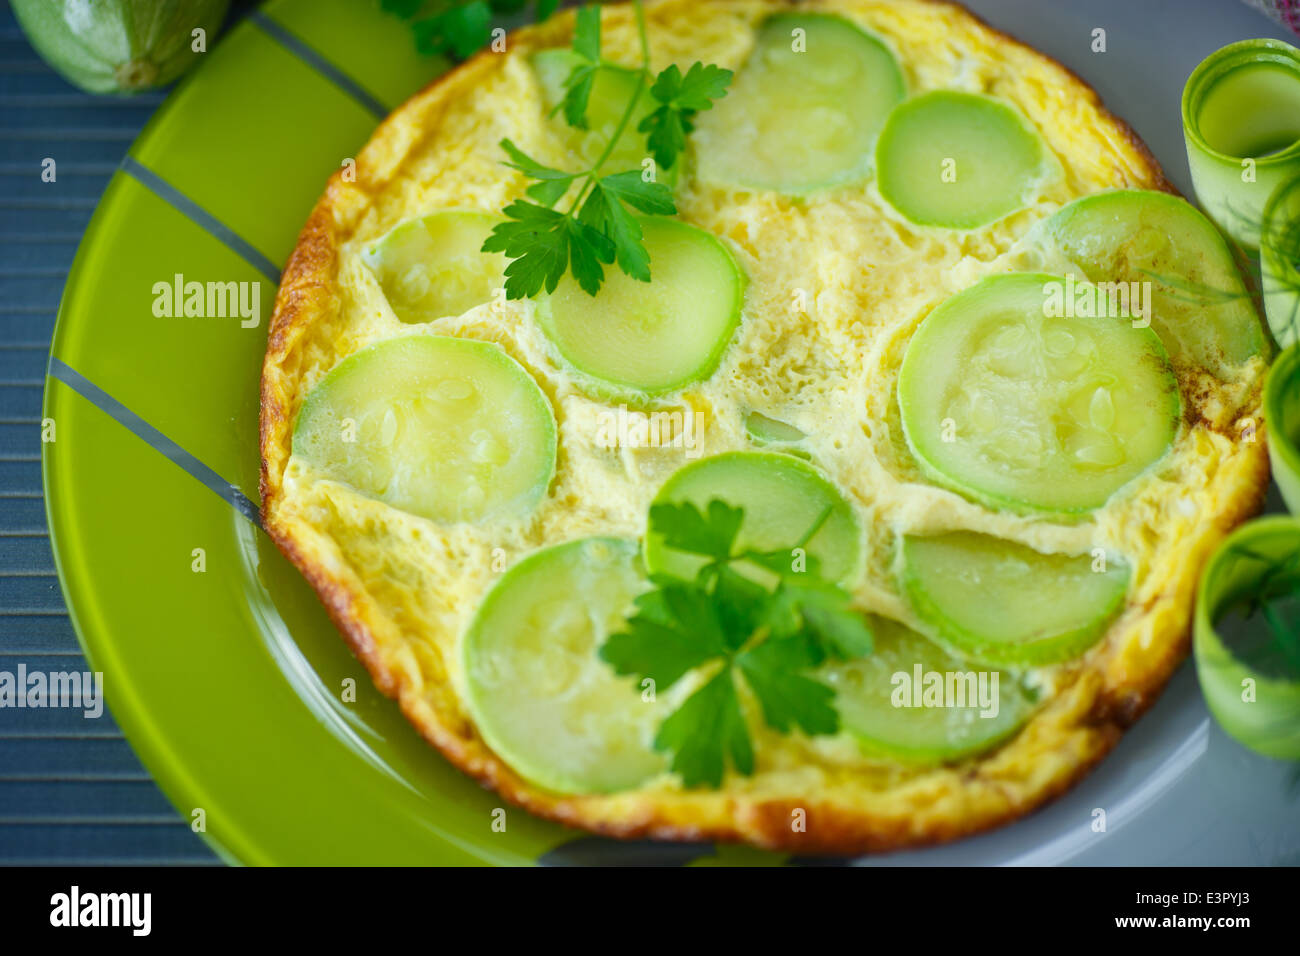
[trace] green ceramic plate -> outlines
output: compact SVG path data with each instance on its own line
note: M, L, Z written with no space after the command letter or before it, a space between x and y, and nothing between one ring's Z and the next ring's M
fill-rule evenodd
M110 709L147 767L186 820L202 808L207 840L226 860L251 864L431 864L720 860L712 846L660 848L589 839L507 807L505 832L492 824L501 800L464 777L422 741L348 651L313 593L256 525L258 379L278 273L328 175L361 147L382 117L447 66L416 54L407 27L361 0L276 0L230 30L160 109L111 181L83 241L63 298L53 343L44 414L55 423L54 441L44 446L45 490L57 566L75 626L93 668L103 672ZM159 317L155 283L173 284L181 282L245 282L260 295L260 319Z

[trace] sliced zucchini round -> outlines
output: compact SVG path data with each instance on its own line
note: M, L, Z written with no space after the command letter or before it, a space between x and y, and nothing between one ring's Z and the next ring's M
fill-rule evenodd
M753 441L762 444L779 444L784 445L795 444L805 439L807 435L799 429L787 423L752 410L746 416L744 424L747 433Z
M657 725L666 715L661 701L645 699L634 677L618 676L597 654L606 637L621 627L635 597L645 588L634 541L599 537L580 539L538 551L513 566L487 594L463 640L462 657L467 706L483 739L510 767L537 785L562 793L603 793L628 789L666 770L666 760L652 748Z
M1294 516L1270 515L1243 524L1220 544L1203 569L1196 591L1193 649L1199 683L1208 707L1225 732L1258 753L1279 760L1300 761L1300 663L1293 646L1300 610L1293 584L1295 568L1300 557L1300 525Z
M598 160L610 142L632 96L639 96L633 112L616 145L598 171L603 175L630 170L642 170L643 161L650 155L646 148L645 135L637 132L637 126L657 106L636 71L605 64L595 71L586 116L586 129L574 128L558 113L551 118L551 128L586 169ZM562 103L565 93L564 82L575 67L584 62L570 49L551 49L538 52L531 61L540 83L546 109L553 112ZM676 181L679 162L668 170L656 170L656 179L671 187Z
M811 455L802 443L808 436L799 429L787 423L752 410L746 416L744 422L746 433L754 445L782 453L796 456L805 460L811 460Z
M1034 272L993 275L945 301L923 320L909 344L899 372L898 398L904 432L913 453L928 477L990 506L1069 517L1096 509L1167 453L1177 429L1182 408L1177 383L1160 339L1150 328L1135 328L1129 318L1087 318L1052 315L1054 298L1066 287L1063 278Z
M875 139L890 110L905 97L903 74L893 54L881 41L842 17L813 13L784 13L771 16L760 28L752 54L732 82L726 97L695 119L696 174L703 183L799 194L865 180L871 171Z
M1130 313L1149 319L1175 362L1190 361L1215 371L1240 365L1269 348L1259 319L1227 243L1211 222L1183 199L1161 192L1142 190L1117 190L1077 199L1034 227L1032 238L1058 250L1083 271L1083 277L1096 283L1124 283L1107 290L1130 304ZM1135 297L1142 298L1142 309L1135 307Z
M539 300L536 314L541 328L568 363L595 382L598 391L615 394L661 395L711 376L739 325L744 296L744 276L732 255L711 233L675 220L652 216L641 221L652 277L648 285L612 268L596 296L588 295L569 275L562 279L554 293Z
M1035 704L1033 695L1009 672L982 670L953 656L923 636L894 621L882 618L870 619L874 637L874 652L864 658L824 665L818 676L836 692L835 703L844 729L854 736L865 753L914 765L926 765L954 761L986 751L1006 740L1027 720Z
M904 536L901 546L903 588L914 610L945 643L994 666L1016 667L1048 664L1074 657L1093 644L1123 605L1131 570L1123 562L1107 560L1095 570L1093 556L1046 555L1014 542L978 533L960 532L926 537Z
M1033 189L1045 174L1047 154L1039 134L1022 114L1007 103L987 96L941 89L915 97L897 107L886 120L876 147L877 180L882 196L907 219L916 224L962 229L977 229L1027 205Z
M770 452L736 451L702 459L680 469L671 476L656 496L655 503L693 503L703 511L714 498L744 509L744 518L736 542L736 548L763 551L790 548L792 562L798 558L792 552L825 513L825 519L817 531L802 547L819 561L821 573L830 580L845 582L857 575L862 563L862 543L858 521L845 497L814 467L788 455ZM670 574L685 579L694 578L704 559L667 547L661 535L648 530L645 542L645 561L650 572ZM765 572L740 562L737 569L763 581Z
M340 362L309 393L298 416L293 439L293 454L325 477L348 484L360 492L411 513L437 522L478 521L524 515L537 506L555 473L557 443L555 418L545 395L523 368L496 345L467 339L417 334L386 340L363 349Z
M501 255L479 251L496 221L490 216L479 212L452 210L403 221L362 251L362 259L378 279L388 303L399 320L408 323L418 323L460 314L492 300L496 288L503 285L506 260Z

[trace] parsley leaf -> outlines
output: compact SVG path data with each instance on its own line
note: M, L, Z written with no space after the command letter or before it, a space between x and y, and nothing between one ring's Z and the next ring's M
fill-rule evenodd
M567 191L577 175L548 167L536 161L523 152L508 139L502 139L500 145L512 161L504 164L538 181L528 187L525 191L528 196L547 206L553 206Z
M805 632L816 640L826 656L841 660L849 660L868 655L874 650L874 637L861 614L849 609L842 593L831 596L823 592L817 592L814 600L800 599L799 607ZM788 583L782 586L788 588L792 587Z
M715 66L696 62L683 74L674 63L659 74L650 91L652 98L661 105L639 122L638 131L648 134L647 141L657 164L662 168L671 168L684 148L686 136L694 127L692 120L697 112L712 108L713 102L724 96L733 75L732 71Z
M574 128L586 130L588 126L586 115L595 79L598 66L586 64L577 64L564 82L565 92L559 107L563 112L567 123Z
M481 248L486 252L502 252L512 260L505 270L505 287L509 298L531 297L541 291L553 292L569 267L581 286L592 294L603 279L601 264L613 262L615 252L613 243L597 230L567 215L546 207L516 199L503 210L508 221L496 224Z
M643 234L640 224L627 210L614 191L609 188L607 179L596 179L579 213L579 220L605 235L614 244L616 261L623 271L634 278L646 282L650 281L649 256L642 242Z
M584 130L588 128L586 114L597 71L601 64L601 18L600 8L596 6L584 6L577 9L575 31L572 47L574 54L580 59L564 82L565 92L560 105L569 126Z
M747 775L753 773L754 757L750 737L738 700L731 670L727 668L719 672L661 724L654 742L656 749L674 754L670 768L681 776L687 787L703 783L715 788L721 785L728 757L737 771Z
M465 59L487 44L491 33L492 10L486 0L473 0L469 3L452 6L444 11L412 23L412 30L415 36L417 50L424 54L449 54L458 59Z
M852 659L872 652L872 634L864 619L850 607L848 593L817 575L817 561L808 555L810 572L793 570L790 548L761 552L737 546L745 512L715 499L702 510L691 502L655 504L650 510L650 532L662 537L666 546L708 559L691 581L661 574L651 577L654 588L639 597L624 630L609 637L599 653L619 674L653 678L657 691L667 690L698 668L719 666L721 670L689 696L661 725L654 746L673 755L672 767L686 786L719 785L729 763L738 773L752 773L753 751L736 683L742 680L758 704L766 724L783 733L796 729L812 735L837 733L840 727L832 688L804 672L830 659ZM733 564L757 559L775 566L778 581L772 590L737 571ZM805 545L827 519L829 510L819 517L795 546Z
M800 575L798 579L792 578L781 581L767 609L764 622L776 639L806 633L821 651L821 656L844 660L865 656L873 651L873 636L863 617L848 606L847 596L842 589L817 577Z
M604 273L601 263L608 264L615 262L616 247L608 236L590 225L572 217L565 217L569 241L569 253L570 271L582 289L594 297L604 280ZM547 292L553 292L558 282L558 276L553 283L548 275Z
M632 170L604 176L600 180L601 187L638 211L650 215L671 215L677 213L671 190L663 184L645 180L640 171Z
M693 502L653 504L650 509L650 523L656 533L662 535L665 544L671 548L712 558L716 561L725 561L730 558L743 518L743 510L730 506L716 499L709 502L706 515Z
M705 65L696 61L683 77L674 65L664 72L657 81L658 92L651 90L655 98L678 109L693 113L711 108L714 101L724 96L733 76L732 71L713 65Z
M717 606L717 615L723 630L724 643L729 651L737 651L764 624L771 598L766 588L732 569L728 564L721 564L707 573L713 576L713 593Z
M633 674L652 679L658 687L669 688L687 672L726 652L721 623L708 597L689 587L669 579L661 582L660 588L641 595L636 602L638 613L627 622L627 630L608 637L599 652L601 658L612 665L618 674Z
M767 724L785 734L794 726L811 735L836 733L839 729L838 713L831 704L835 694L829 686L800 674L799 670L815 666L821 662L810 642L793 637L777 640L769 640L739 655L736 662L758 700Z
M447 54L456 59L465 59L486 45L491 38L492 18L494 14L512 15L529 6L530 0L381 0L380 6L383 11L409 21L418 51L426 55ZM537 0L535 18L540 23L554 14L559 4L558 0ZM416 19L428 9L429 15Z
M572 44L573 51L579 56L592 63L598 63L601 56L601 11L599 6L589 5L578 8L576 12L575 34Z

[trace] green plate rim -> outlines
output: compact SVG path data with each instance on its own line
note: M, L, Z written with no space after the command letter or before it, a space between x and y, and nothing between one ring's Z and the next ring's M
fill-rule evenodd
M126 183L138 184L197 225L269 279L279 277L279 270L261 250L134 156L175 115L185 93L207 82L207 62L183 79L137 137L99 201L79 245L61 297L53 331L42 404L43 419L57 414L72 421L104 414L127 434L110 433L115 425L104 423L98 438L113 442L145 442L147 449L131 446L128 453L154 456L164 470L176 464L196 482L192 494L199 497L215 491L225 502L231 527L230 546L258 538L257 506L232 482L148 420L148 414L118 400L111 390L65 361L84 315L87 286L95 282L91 251L113 235L115 208L130 207ZM115 664L122 638L110 632L98 633L94 621L104 608L99 592L109 586L94 577L74 576L73 569L88 551L75 550L99 533L88 527L91 516L76 517L81 486L62 442L41 445L41 461L45 516L56 571L72 628L92 670ZM211 807L212 782L197 777L172 735L158 730L149 702L139 696L140 682L129 678L115 682L121 693L108 689L113 717L145 768L187 824L189 807ZM214 51L226 48L228 56L254 36L271 39L372 115L376 125L390 109L285 25L305 10L299 0L273 0L226 29ZM198 832L221 861L231 865L297 862L275 856L253 825L233 822ZM427 821L428 839L446 846L430 863L528 863L537 859L536 852L503 847L498 853L475 848L473 839L457 840L457 834ZM338 817L294 806L285 809L283 819L303 820L304 836L321 840L321 824ZM538 827L558 827L511 818L511 829L524 831L523 846L538 846ZM332 13L320 3L309 11L316 18ZM139 501L122 503L136 506L148 501L149 489L142 489ZM260 635L253 652L265 652L266 635ZM276 663L268 661L268 679L276 680ZM435 60L425 64L440 71L446 66ZM692 856L707 855L708 849L695 848ZM552 849L561 849L571 837L567 835ZM420 742L430 758L442 759ZM265 326L258 330L259 341L265 342ZM408 801L403 810L420 807ZM422 823L415 811L406 814Z

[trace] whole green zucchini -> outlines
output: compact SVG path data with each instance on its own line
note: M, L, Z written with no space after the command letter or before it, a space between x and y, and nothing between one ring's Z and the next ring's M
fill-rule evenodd
M214 40L229 6L229 0L10 0L19 23L39 55L70 82L92 93L131 93L168 84L194 64Z

